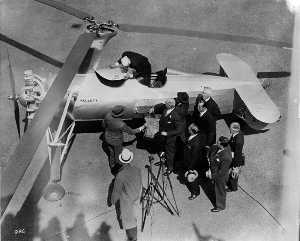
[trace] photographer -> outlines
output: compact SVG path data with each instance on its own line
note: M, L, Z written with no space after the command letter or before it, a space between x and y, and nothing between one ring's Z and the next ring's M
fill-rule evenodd
M134 155L129 149L124 148L119 156L119 162L120 166L115 178L114 181L112 193L107 206L115 205L117 210L119 208L120 214L121 228L125 228L128 241L137 241L137 226L136 211L137 201L139 200L142 188L142 183L141 170L138 168L130 164L133 159Z

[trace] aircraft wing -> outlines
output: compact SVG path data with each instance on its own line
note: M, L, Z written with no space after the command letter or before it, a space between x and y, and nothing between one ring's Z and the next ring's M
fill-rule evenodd
M238 94L247 107L250 113L258 120L265 123L273 123L279 120L280 116L280 113L277 107L267 94L261 85L254 72L248 64L239 58L231 54L222 53L217 55L217 60L224 70L229 78L236 81L245 82L245 84L239 85L235 87Z

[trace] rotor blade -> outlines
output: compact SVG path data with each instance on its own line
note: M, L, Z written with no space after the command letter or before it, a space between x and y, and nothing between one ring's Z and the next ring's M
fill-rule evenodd
M139 25L123 24L119 24L119 29L124 32L145 33L159 34L168 35L173 35L190 37L208 39L226 41L234 42L247 43L277 47L291 47L292 45L291 43L273 40L263 39L247 36L231 35L229 34L215 33L196 31L191 30L179 29L164 27L147 26Z
M257 74L257 78L281 78L288 77L290 76L290 72L282 71L278 71L280 72L258 72Z
M0 41L2 41L11 45L12 46L16 47L16 48L25 52L31 55L48 63L56 67L61 68L63 65L63 63L44 54L39 52L38 51L31 48L12 39L11 39L4 35L0 33Z
M2 182L3 184L1 190L1 213L3 214L13 195L18 185L33 157L46 131L58 109L72 80L77 72L82 61L96 36L95 34L89 33L83 33L78 39L67 58L65 63L47 93L35 115L30 126L22 138L20 144L16 147L15 151L7 163L8 164L2 173Z
M16 91L15 80L11 64L10 57L8 50L7 48L7 57L8 61L9 75L10 82L12 94L12 99L14 102L14 115L17 129L19 138L20 138L20 116L19 107L16 95Z
M75 17L82 19L89 18L94 18L91 15L82 11L69 6L63 3L53 0L33 0L39 2L46 5L50 6L57 9L69 14Z

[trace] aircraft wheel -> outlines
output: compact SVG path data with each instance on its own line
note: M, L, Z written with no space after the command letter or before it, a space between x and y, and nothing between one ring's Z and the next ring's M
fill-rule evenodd
M64 197L65 193L65 189L59 184L53 183L49 183L44 190L43 196L45 200L50 201L52 202L61 200Z

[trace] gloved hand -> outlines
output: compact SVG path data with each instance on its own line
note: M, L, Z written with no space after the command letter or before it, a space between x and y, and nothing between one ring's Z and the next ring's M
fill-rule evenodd
M232 178L236 179L237 178L239 177L240 172L240 168L238 167L233 167L231 171L231 174Z
M210 168L209 170L207 170L205 174L207 178L212 179L212 176Z

